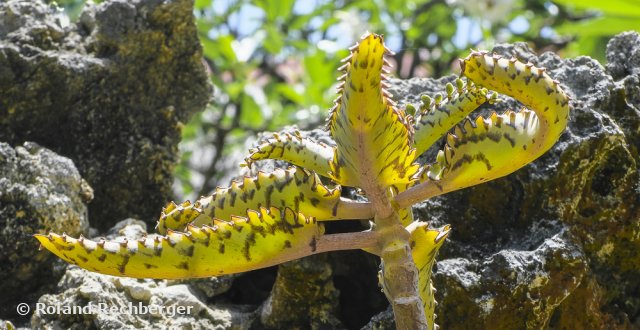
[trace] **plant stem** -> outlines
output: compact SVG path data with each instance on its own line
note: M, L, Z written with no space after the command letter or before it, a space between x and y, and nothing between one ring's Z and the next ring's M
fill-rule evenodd
M336 234L322 235L312 242L305 248L296 250L286 254L281 255L270 260L268 266L280 264L289 261L320 253L334 251L346 250L365 249L370 252L379 255L378 251L380 236L378 232L372 231L365 231L363 232L342 233Z
M375 220L381 241L382 274L381 283L385 293L392 306L397 329L428 329L426 316L418 290L418 271L412 258L410 243L410 234L401 224L396 210L387 218L376 218Z
M400 193L395 197L395 201L399 208L404 208L409 207L416 203L418 203L433 197L455 190L456 189L442 189L437 186L433 181L427 180L406 190Z

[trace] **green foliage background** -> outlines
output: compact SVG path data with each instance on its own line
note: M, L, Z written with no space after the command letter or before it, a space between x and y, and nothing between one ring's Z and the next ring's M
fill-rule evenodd
M465 56L470 48L490 49L494 43L524 41L537 51L555 51L566 57L588 55L603 61L606 42L612 36L625 30L640 30L640 0L404 0L195 0L195 13L205 57L215 89L213 100L206 110L196 116L184 127L181 162L176 172L175 191L177 201L207 194L218 185L224 185L244 155L247 141L261 131L278 131L284 126L294 123L302 129L316 127L322 123L333 98L339 60L348 54L347 47L366 31L384 34L389 45L395 52L394 75L401 78L418 77L439 77L456 71L456 58ZM73 20L80 12L85 0L62 0L57 2Z

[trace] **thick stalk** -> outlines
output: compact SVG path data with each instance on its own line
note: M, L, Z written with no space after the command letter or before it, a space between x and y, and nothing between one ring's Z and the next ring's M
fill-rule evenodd
M409 240L410 234L400 223L398 213L394 211L388 218L376 218L377 231L380 235L381 247L382 271L381 284L388 299L392 306L397 329L428 329L427 320L418 289L418 271L412 258Z
M393 309L397 329L428 329L427 319L418 289L418 271L411 254L410 239L410 234L401 223L397 206L394 208L389 197L380 185L370 182L364 182L363 186L374 213L375 230L378 234L380 254L382 261L382 270L381 285Z

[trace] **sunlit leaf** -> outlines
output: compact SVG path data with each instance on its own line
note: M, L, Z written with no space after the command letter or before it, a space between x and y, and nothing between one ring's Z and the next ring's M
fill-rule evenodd
M624 16L631 16L640 17L640 2L636 0L609 0L605 1L599 0L582 0L578 1L574 0L554 0L554 2L571 7L584 10L588 9L592 9L600 11L606 14L612 14Z
M557 32L564 34L575 34L582 37L591 36L599 36L614 35L621 32L631 30L640 30L640 12L638 16L618 17L600 17L580 22L573 23L566 23L557 28Z

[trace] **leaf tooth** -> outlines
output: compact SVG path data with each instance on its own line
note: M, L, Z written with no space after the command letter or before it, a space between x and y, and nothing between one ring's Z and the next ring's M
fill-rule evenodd
M447 145L452 146L456 146L457 136L453 134L449 133L448 133L446 138L447 140ZM460 128L458 127L456 127L456 130L460 130ZM464 135L460 135L458 136L462 136ZM458 132L455 133L458 134Z
M543 76L546 71L546 68L537 68L537 71L539 76Z
M491 116L491 120L496 126L500 128L502 126L503 122L503 117L499 115L495 112L492 112Z
M451 161L455 153L453 149L448 145L445 145L445 149L444 147L445 153L445 160L448 167L451 163Z
M467 133L473 132L473 131L476 127L475 122L467 117L466 117L463 122L463 127Z
M248 217L251 218L251 216L255 216L257 218L261 221L263 221L262 213L256 210L251 209L247 209L246 212Z
M485 130L488 130L490 126L490 121L481 116L478 116L475 121L476 128L477 127L484 127Z
M173 210L177 208L177 206L175 202L171 201L167 206L163 208L162 212L167 214L171 212Z
M525 65L525 73L531 73L531 69L535 66L530 62L527 62Z
M214 232L217 231L217 228L214 230L213 226L218 227L214 225L212 221L212 224L205 224L199 228L199 229L207 235L209 235Z
M146 248L146 238L141 238L137 240L136 241L137 249L140 250Z
M243 222L248 222L249 220L249 218L244 216L238 215L231 215L230 218L231 221L229 222L235 229L235 224Z
M189 233L198 233L199 229L198 227L193 225L194 224L189 223L186 227L186 232Z
M396 53L392 51L392 50L385 46L384 47L384 55L392 56L396 55Z
M453 130L453 135L458 136L456 137L464 138L465 136L465 132L463 127L461 126L463 125L456 125ZM452 133L448 133L447 138L450 134ZM450 144L453 146L456 144ZM446 140L449 141L449 139Z
M296 173L300 173L302 177L309 176L311 175L312 171L309 170L305 168L301 168L301 171L297 171Z
M352 57L353 57L353 53L350 54L339 62L344 63L351 61Z
M383 65L384 65L391 68L392 66L393 68L393 64L387 59L389 58L383 57Z

